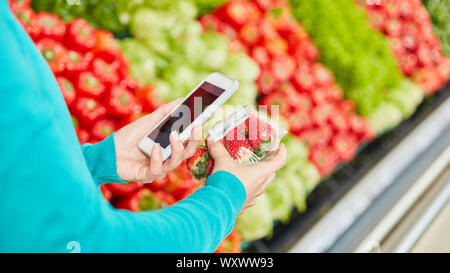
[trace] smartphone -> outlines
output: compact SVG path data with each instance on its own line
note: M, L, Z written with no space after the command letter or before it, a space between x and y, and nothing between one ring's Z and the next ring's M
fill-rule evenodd
M150 157L154 144L159 143L162 151L163 161L170 157L172 151L169 138L172 131L177 131L182 142L190 138L192 129L197 125L201 124L207 121L211 115L221 107L234 93L238 88L240 84L236 80L217 72L209 75L197 86L189 94L189 95L152 129L138 144L139 149Z

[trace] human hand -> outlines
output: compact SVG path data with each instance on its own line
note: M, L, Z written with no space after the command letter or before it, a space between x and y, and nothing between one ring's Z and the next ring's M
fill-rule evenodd
M246 201L240 213L242 214L246 209L254 205L257 197L263 193L268 185L272 182L275 177L275 172L285 165L287 152L284 144L280 144L278 149L273 155L268 155L267 159L257 163L247 164L241 164L233 159L220 141L216 142L210 138L207 139L208 151L209 153L214 160L214 168L212 173L223 170L231 173L237 177L243 184L246 191Z
M159 143L154 146L150 157L143 153L137 146L141 139L168 114L175 107L182 101L179 99L161 106L152 113L140 118L117 131L114 137L116 152L117 171L118 175L122 180L129 181L135 181L147 183L159 178L163 178L166 174L180 165L182 161L192 156L200 142L202 135L201 126L197 126L192 130L191 137L186 146L181 141L177 132L172 132L170 136L170 141L172 149L172 155L163 163L161 149Z

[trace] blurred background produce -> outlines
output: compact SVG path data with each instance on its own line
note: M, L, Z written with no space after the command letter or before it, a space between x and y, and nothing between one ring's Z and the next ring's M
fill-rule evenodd
M271 236L275 224L288 222L293 211L307 211L306 199L321 181L330 176L346 162L351 162L364 145L409 118L424 99L444 87L450 78L449 43L449 1L439 0L372 1L352 0L179 0L142 0L138 1L114 0L9 0L11 9L39 49L54 73L73 118L74 126L81 143L100 141L119 128L152 111L162 103L184 96L209 73L216 71L232 76L240 82L240 88L227 104L278 106L278 113L290 134L283 139L288 151L287 163L267 190L247 212L238 217L235 229L218 248L217 252L238 252L252 241ZM163 178L146 185L136 182L102 185L101 192L114 207L134 211L161 209L185 198L204 183L192 177L184 164Z

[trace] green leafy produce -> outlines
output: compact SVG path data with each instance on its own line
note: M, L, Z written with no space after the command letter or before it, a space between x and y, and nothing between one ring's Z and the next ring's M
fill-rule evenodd
M144 1L142 5L134 6L132 2L125 6L130 16L130 33L133 38L124 39L121 43L121 48L130 61L132 75L143 83L154 83L156 87L156 96L166 100L172 100L184 96L210 73L218 71L236 78L240 84L240 88L228 103L243 104L255 104L257 91L254 81L259 74L259 67L252 59L242 52L231 52L229 48L229 41L225 36L210 32L203 33L202 27L195 18L196 14L195 8L190 1L157 1L150 3ZM154 71L151 71L151 64L146 62L147 58L153 58Z
M298 211L302 212L306 210L306 201L307 195L304 181L302 177L295 172L284 171L277 173L277 177L279 177L279 180L287 186L290 192L292 202L295 206Z
M264 193L258 197L254 206L247 209L244 214L237 217L236 226L235 226L244 241L251 241L259 239L267 236L272 234L273 226L273 220L271 210L271 205L270 200L266 193Z
M422 1L429 12L431 17L435 32L441 40L444 54L450 56L450 0L422 0Z
M288 220L292 212L293 198L294 197L291 193L291 188L279 178L275 178L275 180L267 187L266 192L269 198L271 206L272 218L275 220L279 220L284 221Z
M33 0L31 4L34 10L39 11L49 11L57 14L62 18L67 21L77 18L83 18L89 22L94 26L111 31L116 34L120 34L127 31L127 25L120 22L117 7L117 1L84 0L77 1L61 0Z
M399 85L402 77L397 67L396 62L389 49L388 43L383 35L371 29L369 25L364 11L354 3L354 0L290 0L294 14L306 29L321 52L323 62L334 72L337 82L343 87L346 97L350 98L357 104L359 112L363 115L368 116L384 98L384 91L395 88Z
M398 88L390 90L387 96L388 100L395 104L399 107L403 114L403 118L407 118L412 115L415 111L417 107L422 101L424 96L424 92L417 86L412 83L411 81L407 80L403 80L401 84Z
M377 107L371 114L368 118L368 122L373 131L379 134L385 131L395 127L402 121L403 117L403 113L401 109L394 103L390 102L383 102L377 106Z

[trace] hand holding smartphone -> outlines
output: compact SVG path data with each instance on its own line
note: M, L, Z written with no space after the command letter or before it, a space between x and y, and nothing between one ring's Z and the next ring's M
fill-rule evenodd
M169 158L172 152L169 138L171 131L177 131L182 142L189 139L192 130L195 126L203 123L208 120L210 116L222 106L234 93L238 89L239 85L237 81L225 75L216 72L209 75L195 88L191 91L187 97L164 118L139 142L138 146L141 151L150 156L153 148L156 143L160 144L162 151L163 160Z

